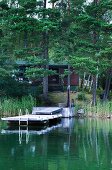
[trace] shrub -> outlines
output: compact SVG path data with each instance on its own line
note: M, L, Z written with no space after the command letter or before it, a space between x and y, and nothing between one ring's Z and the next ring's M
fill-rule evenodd
M80 100L86 100L85 93L81 92L79 93L78 94L77 99Z
M24 96L31 95L35 97L42 93L42 86L36 85L37 86L31 85L27 82L19 82L10 77L3 77L1 78L0 76L0 96L3 97L5 96L10 97L16 97L20 98Z
M28 91L29 87L28 83L21 83L17 81L10 77L0 77L0 95L3 96L17 97L21 97L27 95L28 95Z

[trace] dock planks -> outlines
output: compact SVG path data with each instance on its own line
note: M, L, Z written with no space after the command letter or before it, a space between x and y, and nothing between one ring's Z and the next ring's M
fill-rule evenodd
M62 108L58 107L33 107L32 114L38 115L36 114L47 115L53 115L58 113L62 111Z
M62 117L62 115L61 114L57 114L55 115L28 115L16 116L12 117L2 118L1 119L5 121L22 121L20 122L24 121L22 122L27 121L43 121L50 120Z
M34 107L32 113L32 114L21 115L12 117L1 118L1 120L6 121L7 121L9 125L13 125L20 126L24 125L28 126L29 125L50 124L54 123L60 120L62 116L62 114L60 113L62 109L58 107Z

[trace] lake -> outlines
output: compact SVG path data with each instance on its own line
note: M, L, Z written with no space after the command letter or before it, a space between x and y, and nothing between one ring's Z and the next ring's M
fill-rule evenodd
M62 119L61 123L51 127L46 127L35 129L29 129L27 128L23 130L20 128L15 130L13 129L7 129L4 124L0 122L0 170L112 170L112 120L82 119L76 119Z

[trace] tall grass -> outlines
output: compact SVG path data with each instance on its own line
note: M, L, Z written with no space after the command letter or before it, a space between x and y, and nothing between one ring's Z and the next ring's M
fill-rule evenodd
M36 99L31 96L25 96L27 97L22 97L21 99L5 98L0 100L0 116L4 117L5 116L12 116L19 115L20 109L21 109L22 114L25 114L26 112L26 108L30 114L32 110L32 107L36 106Z
M110 117L112 114L112 101L108 101L104 103L103 103L99 101L96 106L91 106L91 104L87 104L82 107L85 109L85 112L87 116L100 117Z

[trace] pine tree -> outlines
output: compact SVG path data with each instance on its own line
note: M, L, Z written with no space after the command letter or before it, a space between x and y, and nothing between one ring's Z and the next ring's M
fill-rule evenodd
M82 71L92 75L93 77L93 95L92 104L95 105L96 103L96 76L97 74L101 75L102 71L103 71L101 61L100 55L99 55L101 50L107 45L103 43L103 42L105 35L105 34L109 33L111 29L111 25L104 16L107 14L108 10L111 10L111 1L106 2L106 3L103 1L96 1L96 0L94 1L88 5L85 5L84 11L83 12L79 17L77 20L77 24L75 28L76 30L79 26L80 29L79 32L77 36L79 39L77 42L77 49L74 55L71 56L71 63L75 69L76 68L79 72L83 72ZM78 50L78 45L80 45L79 48ZM105 28L107 28L106 32L105 29Z
M47 1L40 3L39 2L34 0L22 1L4 1L6 0L2 1L1 6L5 5L6 6L3 8L2 14L3 23L5 30L7 27L6 36L7 37L11 35L10 44L12 43L13 44L11 54L13 56L15 56L15 60L20 59L27 61L32 65L29 69L27 69L28 76L38 77L42 78L45 77L43 83L43 87L44 97L47 98L48 88L48 74L51 72L48 70L49 58L48 53L49 45L49 41L52 39L48 37L50 36L48 35L53 34L57 31L58 24L58 20L59 14L58 10L46 8L46 5ZM8 51L11 48L7 47ZM5 8L6 8L7 6L7 10Z

